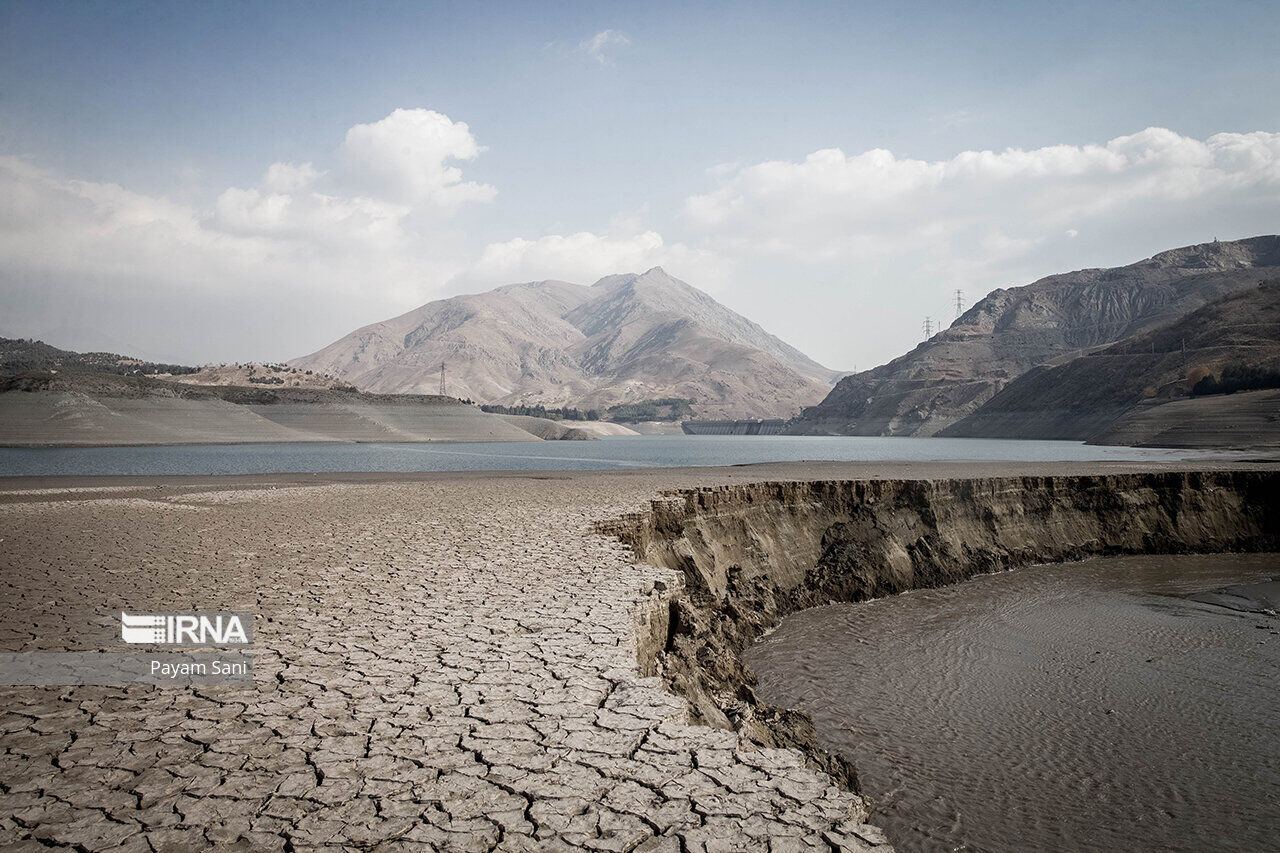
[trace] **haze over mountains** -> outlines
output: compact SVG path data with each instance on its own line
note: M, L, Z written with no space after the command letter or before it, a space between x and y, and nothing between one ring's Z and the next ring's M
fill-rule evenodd
M1131 265L1110 269L1090 269L1051 276L1022 287L995 290L963 314L952 325L899 358L877 368L844 377L821 403L807 409L789 429L793 433L920 436L934 435L978 411L1011 382L1034 367L1061 364L1130 337L1166 326L1220 298L1251 288L1280 273L1280 236L1266 236L1231 242L1216 242L1170 250ZM1038 429L1034 435L999 426L995 417L969 423L961 434L975 436L1076 438L1079 428L1066 432ZM1057 396L1057 409L1071 408L1068 386L1043 385L1042 395ZM1143 377L1139 390L1154 380Z
M358 329L316 353L290 361L293 366L334 375L365 390L383 393L437 393L443 362L447 394L487 403L605 409L612 405L673 397L691 399L698 417L789 417L822 398L837 374L691 286L654 267L645 273L607 276L589 287L556 280L510 285L487 292L434 301L401 316Z

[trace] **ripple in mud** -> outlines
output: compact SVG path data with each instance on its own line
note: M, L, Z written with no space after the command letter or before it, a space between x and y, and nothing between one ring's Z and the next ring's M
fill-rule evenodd
M855 762L866 792L877 802L876 818L899 850L1048 851L1072 850L1190 851L1275 849L1280 815L1280 715L1275 678L1280 666L1280 623L1274 612L1280 554L1109 558L986 576L946 589L920 591L878 601L813 609L789 618L748 652L747 661L760 678L760 695L767 702L804 709L813 717L823 744Z

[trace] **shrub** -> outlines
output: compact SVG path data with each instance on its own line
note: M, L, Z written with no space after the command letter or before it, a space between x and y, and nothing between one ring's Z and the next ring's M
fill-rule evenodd
M1223 369L1221 380L1210 374L1199 379L1194 385L1191 392L1193 396L1200 396L1218 394L1228 394L1243 391L1280 388L1280 370L1266 368L1250 365L1232 365Z

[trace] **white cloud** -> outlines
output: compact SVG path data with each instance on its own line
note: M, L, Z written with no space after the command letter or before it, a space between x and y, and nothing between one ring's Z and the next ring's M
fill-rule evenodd
M428 110L398 110L381 121L352 128L338 153L339 168L323 173L309 163L271 163L257 186L225 188L210 204L196 205L135 193L117 185L68 179L14 157L0 157L0 311L30 335L56 336L66 345L91 346L106 326L114 327L113 340L174 359L196 360L291 357L328 342L358 323L381 319L426 300L469 263L466 247L443 219L462 202L491 200L494 188L463 180L459 169L447 161L473 159L482 151L465 124Z
M473 161L484 149L479 146L466 123L453 121L441 113L424 109L398 109L378 122L356 125L348 131L341 150L346 180L366 194L388 199L450 210L463 202L490 202L498 191L490 185L462 181L461 170L448 161Z
M630 45L630 39L622 32L612 29L606 29L580 42L577 50L602 65L612 64L608 53L611 49L624 47Z
M533 236L463 234L448 218L469 203L482 210L497 190L464 177L461 167L484 152L466 124L429 110L397 110L381 120L351 128L329 162L270 164L256 185L165 197L54 174L20 158L0 157L0 316L9 332L83 348L99 346L177 360L287 358L313 349L357 327L458 290L549 278L588 283L608 274L661 267L705 290L835 368L880 362L910 348L924 316L948 318L952 289L964 289L970 304L994 287L1022 284L1054 271L1127 263L1174 245L1276 232L1280 223L1280 133L1220 134L1201 141L1157 128L1094 145L964 152L937 162L904 158L880 149L853 155L825 148L801 160L722 165L708 170L709 192L689 196L678 211L623 210L593 229Z
M584 231L566 235L549 235L536 239L517 238L487 245L478 260L461 277L466 281L481 284L493 284L550 279L557 279L580 283L590 283L604 276L621 272L641 272L655 266L663 266L671 273L697 282L703 289L714 290L723 284L727 270L726 263L712 253L693 250L681 244L667 244L658 232L647 230L643 232L621 236L607 236ZM634 225L633 216L621 221Z
M800 162L770 161L724 173L713 191L688 198L684 207L685 221L717 242L739 250L813 260L887 255L919 250L923 242L967 244L999 243L998 253L1030 248L1050 233L1064 233L1068 224L1128 213L1146 212L1161 205L1225 198L1276 198L1280 190L1280 133L1219 134L1201 142L1157 127L1099 145L1051 146L1033 150L967 151L941 162L900 158L881 148L850 156L838 149L817 150Z
M882 148L849 155L838 149L819 150L799 161L769 161L710 173L711 191L686 198L682 211L687 243L731 259L744 274L733 281L743 308L757 318L778 317L777 330L834 367L880 363L910 348L923 317L951 319L948 301L953 288L963 289L971 303L996 287L1022 285L1048 274L1086 267L1121 265L1179 245L1277 232L1280 221L1280 133L1221 133L1200 141L1158 127L1096 145L1055 145L1031 150L967 151L937 162L904 158Z
M627 238L615 239L584 231L567 235L549 235L533 240L518 238L486 246L480 258L469 272L477 280L508 281L558 278L574 281L594 280L614 272L658 265L655 259L663 254L663 239L657 232L649 231Z
M311 187L320 176L311 163L299 164L277 162L268 167L261 184L265 190L275 193L286 193L297 192Z

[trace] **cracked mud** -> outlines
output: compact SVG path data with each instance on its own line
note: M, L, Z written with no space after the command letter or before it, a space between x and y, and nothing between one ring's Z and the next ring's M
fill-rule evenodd
M0 651L122 650L112 636L119 610L246 609L256 612L254 687L0 688L0 845L17 849L65 846L88 850L276 849L605 850L866 850L885 843L860 801L791 750L758 748L731 731L689 724L688 703L637 670L637 619L662 607L681 581L676 572L640 563L623 543L591 532L594 523L638 509L656 494L651 480L508 478L192 492L162 488L33 491L0 505L0 569L4 580Z

